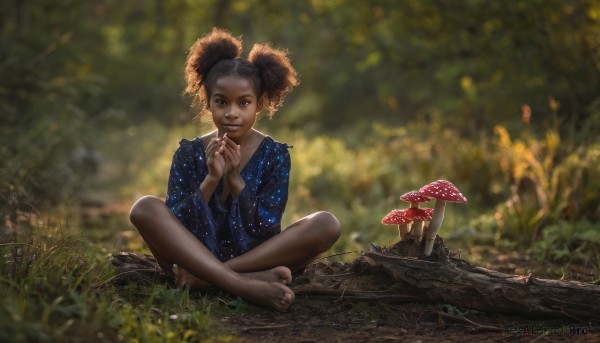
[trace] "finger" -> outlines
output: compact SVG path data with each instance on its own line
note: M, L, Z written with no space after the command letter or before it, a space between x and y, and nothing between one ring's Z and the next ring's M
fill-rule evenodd
M214 151L219 145L220 140L217 140L213 138L208 144L206 148L206 154L211 156Z
M225 144L229 147L233 149L235 149L235 148L240 146L235 143L235 142L228 137L225 138L227 139L224 139Z
M225 146L226 148L234 154L238 156L241 156L241 147L231 140L229 138L228 141Z
M228 149L224 149L223 154L224 159L225 157L226 162L230 164L231 166L235 168L236 167L239 165L238 159L236 158L235 154Z

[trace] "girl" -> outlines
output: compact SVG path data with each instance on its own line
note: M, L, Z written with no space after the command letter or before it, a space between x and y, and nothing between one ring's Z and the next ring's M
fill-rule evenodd
M262 109L266 108L270 118L281 104L289 91L297 84L296 73L285 52L263 44L255 44L247 59L240 57L242 41L225 31L216 28L192 45L185 67L186 91L196 97L212 116L216 130L191 141L182 140L174 155L170 173L166 203L156 197L146 196L138 200L131 209L130 219L163 269L173 271L177 285L181 287L200 288L213 285L253 302L284 312L296 297L289 287L293 272L301 269L333 245L341 233L339 221L329 212L319 212L302 218L281 232L281 219L287 200L290 166L289 147L254 129L254 124Z

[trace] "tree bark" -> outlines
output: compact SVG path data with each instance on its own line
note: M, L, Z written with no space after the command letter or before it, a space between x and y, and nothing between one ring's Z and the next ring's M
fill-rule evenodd
M374 252L364 252L363 257L369 265L382 267L392 278L403 285L407 292L421 294L430 301L449 303L481 311L523 315L531 317L570 317L576 319L600 318L600 286L573 281L566 281L541 279L530 276L511 275L470 265L462 260L452 260L448 262L433 262L410 258L388 256Z

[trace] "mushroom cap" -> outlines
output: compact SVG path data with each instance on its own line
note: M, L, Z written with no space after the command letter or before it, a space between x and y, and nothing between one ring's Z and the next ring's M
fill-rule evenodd
M390 225L394 224L397 225L401 225L410 223L413 219L409 219L406 215L406 210L394 209L385 216L382 220L382 224Z
M422 187L419 192L425 196L447 201L454 202L462 203L466 203L467 201L466 197L449 181L445 180L438 180Z
M402 195L399 199L406 202L420 203L424 203L430 201L429 197L425 196L418 191L411 191Z
M433 209L431 208L407 208L405 216L408 218L414 220L426 221L430 221L432 218Z

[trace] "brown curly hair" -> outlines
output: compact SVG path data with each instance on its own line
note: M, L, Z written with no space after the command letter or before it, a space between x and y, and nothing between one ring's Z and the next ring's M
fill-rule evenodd
M286 96L298 83L297 73L291 64L287 51L273 48L268 44L255 44L251 50L247 58L240 57L242 49L242 37L234 37L227 31L213 27L212 31L198 39L191 47L186 61L184 74L187 85L185 92L193 96L196 101L200 101L201 105L206 108L211 95L212 88L220 77L232 75L247 78L251 81L258 98L268 111L268 116L271 117L282 104Z

